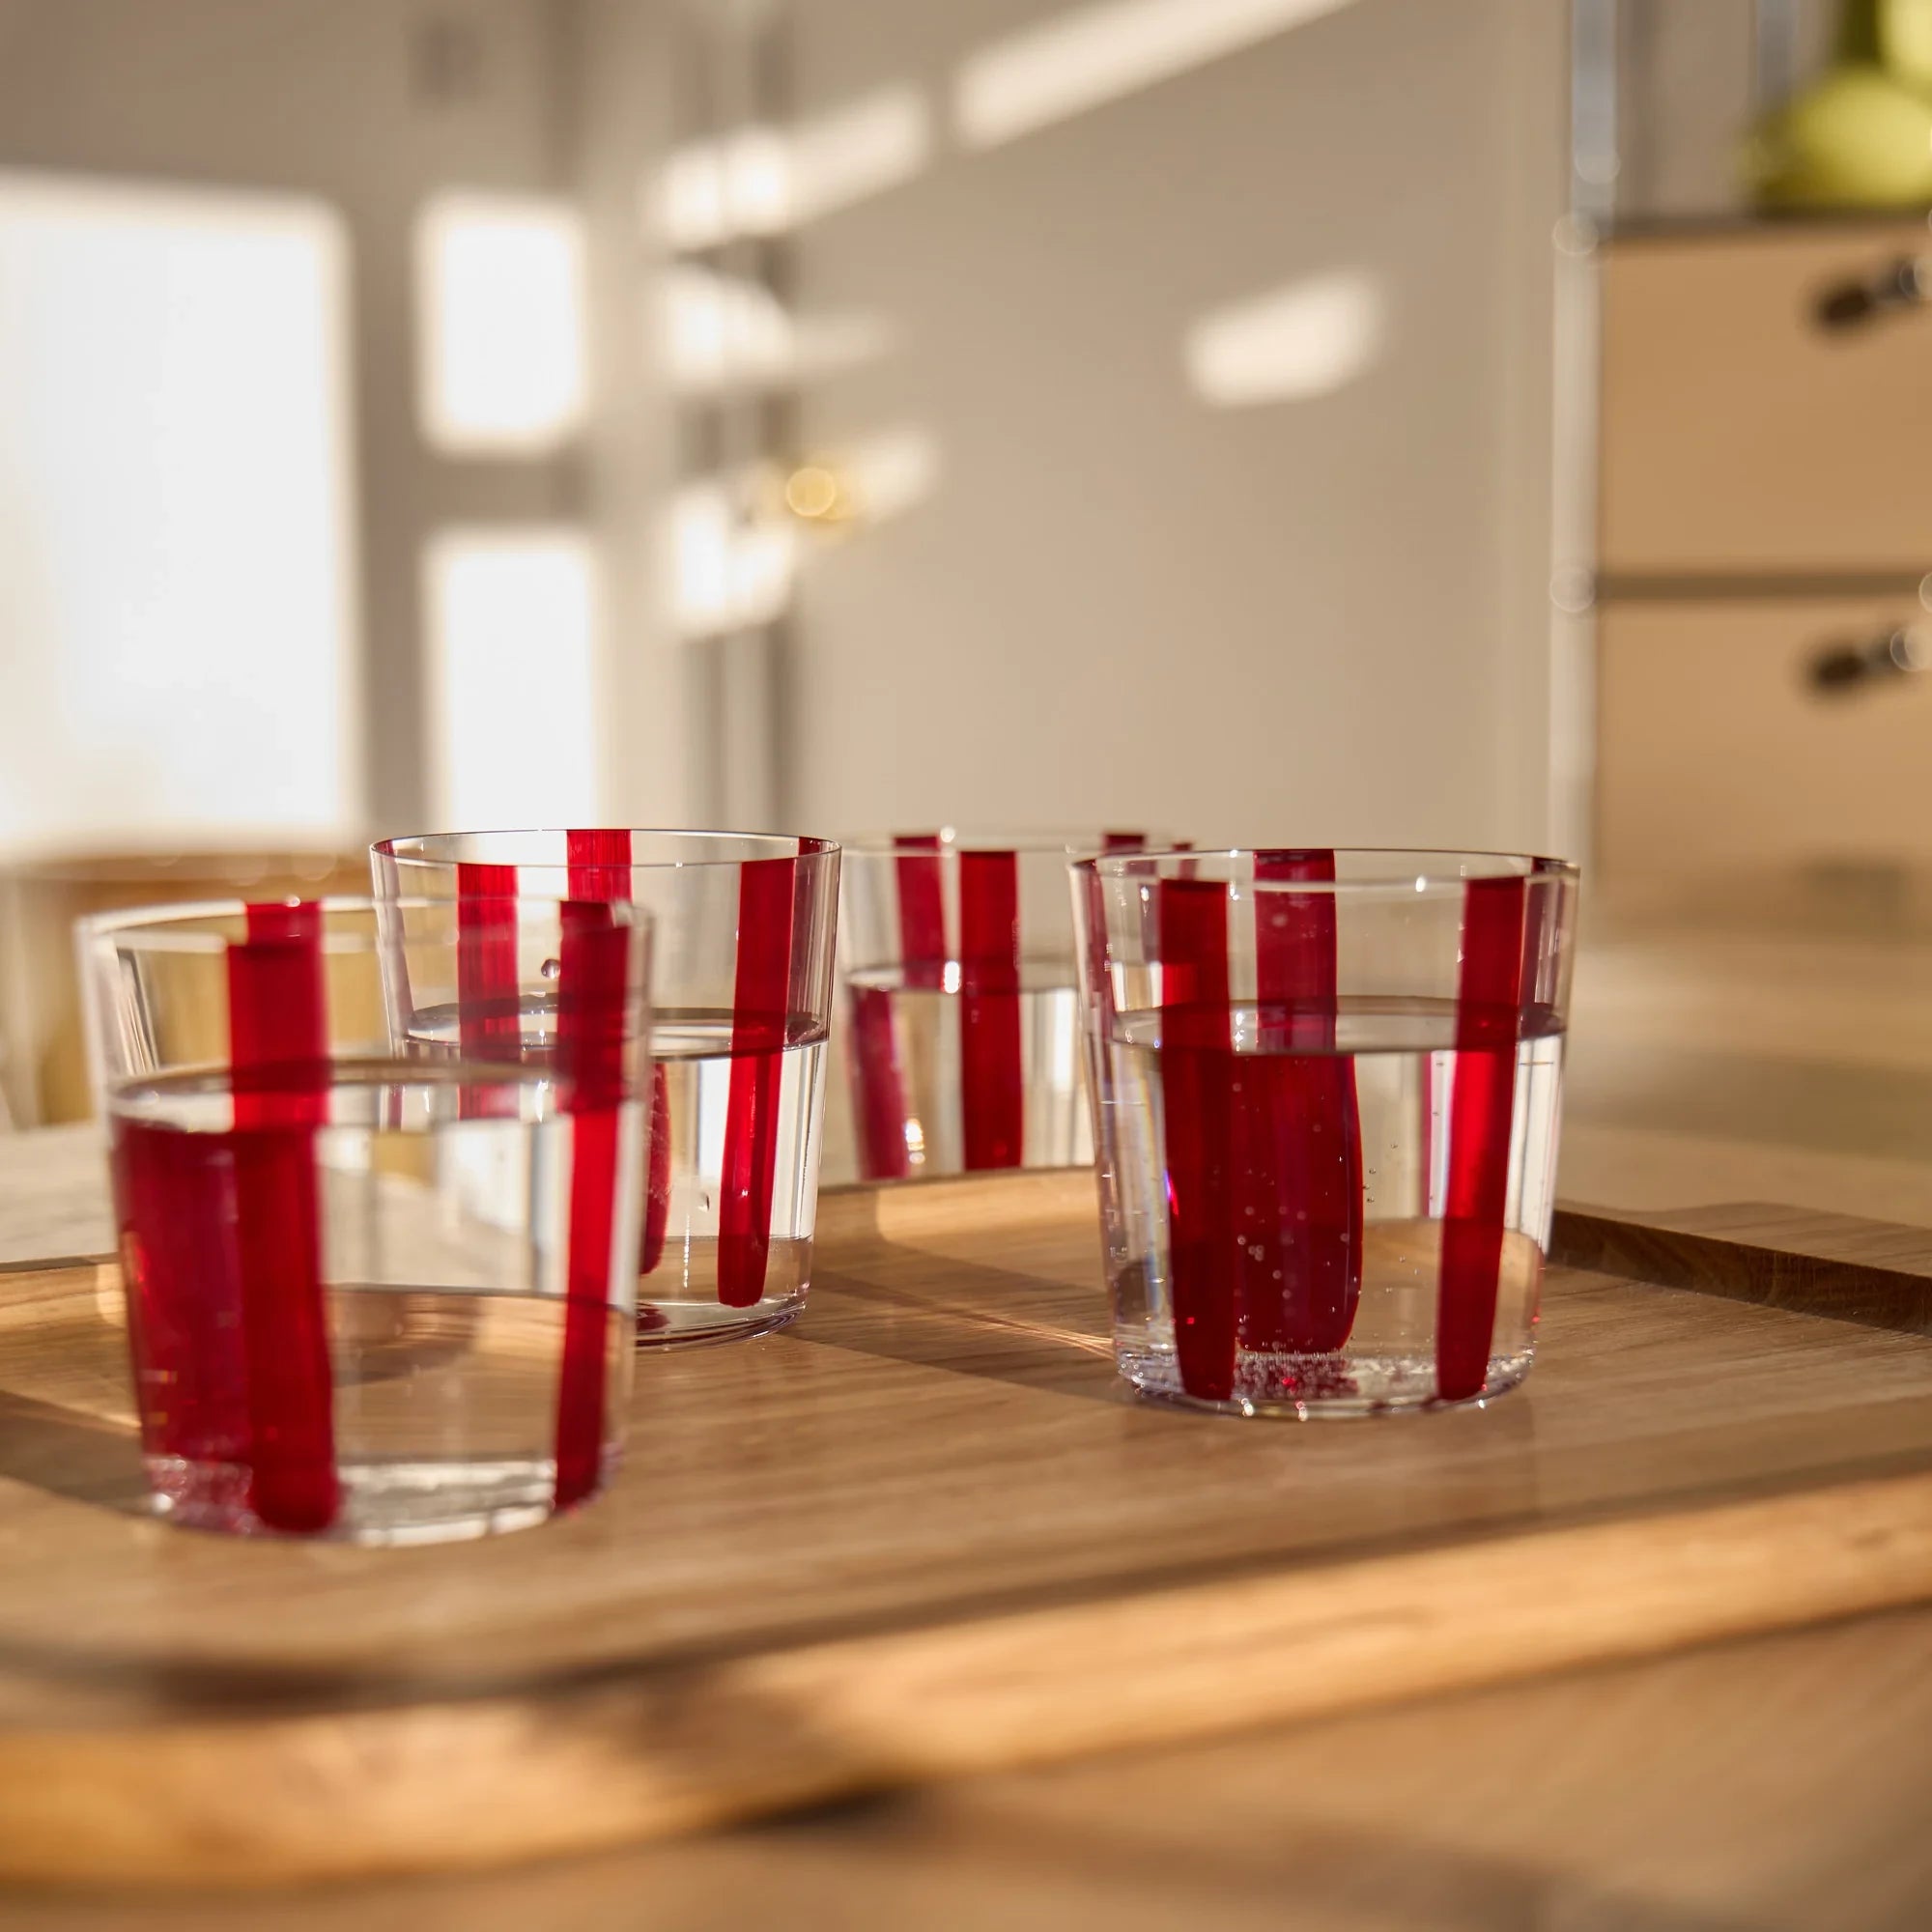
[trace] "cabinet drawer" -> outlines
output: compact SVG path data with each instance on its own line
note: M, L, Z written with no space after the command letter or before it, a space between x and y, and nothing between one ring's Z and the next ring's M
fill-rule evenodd
M1830 696L1815 693L1807 672L1820 652L1846 641L1862 641L1907 622L1928 622L1915 598L1619 607L1600 614L1597 861L1602 871L1625 879L1701 873L1737 866L1779 867L1809 860L1932 859L1932 671L1894 676Z
M1889 223L1619 242L1604 255L1600 560L1605 573L1920 571L1932 566L1932 306L1893 309L1843 329L1825 328L1816 318L1820 295L1932 250L1924 223Z

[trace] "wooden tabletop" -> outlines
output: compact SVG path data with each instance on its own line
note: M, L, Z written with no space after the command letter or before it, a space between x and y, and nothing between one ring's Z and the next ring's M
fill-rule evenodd
M1932 1608L1908 1608L1769 1635L1701 1641L1662 1657L1563 1667L1500 1688L1406 1695L1395 1706L1256 1726L1214 1741L1121 1749L1081 1762L972 1776L695 1838L497 1873L239 1896L11 1893L0 1918L24 1932L262 1927L267 1932L453 1928L913 1924L929 1927L1231 1925L1602 1932L1813 1932L1932 1925ZM1615 1208L1667 1210L1763 1200L1932 1225L1932 1107L1918 1106L1918 1082L1932 1078L1932 954L1922 934L1789 939L1724 928L1682 939L1616 938L1585 954L1565 1155L1564 1193ZM0 1229L13 1200L32 1207L40 1251L96 1252L100 1210L88 1142L81 1136L0 1153ZM1800 1455L1829 1450L1832 1429L1792 1381L1785 1420L1766 1406L1762 1436ZM1873 1360L1900 1381L1884 1426L1916 1428L1909 1362L1880 1337Z
M1921 1932L1932 1917L1932 1612L1916 1612L1719 1647L1172 1749L971 1780L703 1838L479 1876L270 1894L150 1897L12 1892L3 1909L8 1932L590 1932L590 1928L918 1927L923 1932L1010 1932L1010 1928L1307 1927L1335 1932Z

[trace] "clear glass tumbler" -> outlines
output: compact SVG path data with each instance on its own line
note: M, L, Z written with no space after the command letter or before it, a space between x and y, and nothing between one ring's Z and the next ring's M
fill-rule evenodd
M839 848L820 839L710 832L596 829L431 835L383 840L371 852L378 895L423 895L465 901L505 893L631 901L654 917L654 1076L645 1220L638 1252L639 1343L697 1343L756 1335L792 1321L804 1305L810 1282L821 1148L824 1072L838 889ZM447 1020L426 1014L423 1037L456 1050Z
M1577 872L1561 861L1500 855L1382 851L1239 850L1101 857L1071 867L1100 1145L1098 1170L1118 1366L1149 1394L1237 1413L1358 1414L1470 1401L1512 1388L1529 1370L1552 1206Z
M451 904L328 900L160 908L98 916L77 928L92 1056L108 1126L134 1386L148 1477L159 1510L176 1522L246 1534L309 1534L375 1545L445 1540L526 1526L595 1494L618 1454L629 1380L648 1062L648 923L631 908L501 900L481 909L502 989L480 1002L473 991L473 928ZM422 1051L410 1023L424 1009L459 1013L466 1047L449 1058Z
M1090 1163L1094 1150L1080 1062L1080 1022L1073 931L1067 914L1065 872L1069 856L1140 849L1151 841L1145 833L1072 830L977 834L948 830L872 837L847 842L840 947L847 1028L846 1044L860 1176L869 1180Z
M15 1125L48 1125L87 1119L94 1108L83 1041L83 995L76 972L72 931L77 921L99 913L174 903L321 897L367 893L366 862L361 854L232 849L138 853L80 852L10 862L0 876L0 1086Z

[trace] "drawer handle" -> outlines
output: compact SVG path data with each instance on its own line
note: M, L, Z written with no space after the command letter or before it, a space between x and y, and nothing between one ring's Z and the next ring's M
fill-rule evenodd
M1814 693L1835 696L1900 680L1932 668L1932 638L1918 627L1901 625L1861 642L1848 639L1826 647L1811 660L1806 677Z
M1932 299L1932 258L1921 256L1900 256L1867 278L1853 278L1827 288L1817 298L1814 317L1823 329L1837 331L1863 326L1889 313L1920 306Z

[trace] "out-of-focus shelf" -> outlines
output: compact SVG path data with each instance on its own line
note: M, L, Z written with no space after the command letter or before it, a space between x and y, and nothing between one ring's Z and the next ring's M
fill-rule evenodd
M1618 215L1595 225L1595 241L1611 247L1621 242L1684 242L1808 234L1841 235L1896 226L1901 222L1923 221L1932 231L1932 204L1923 209L1854 207L1773 213L1735 209L1685 213Z

